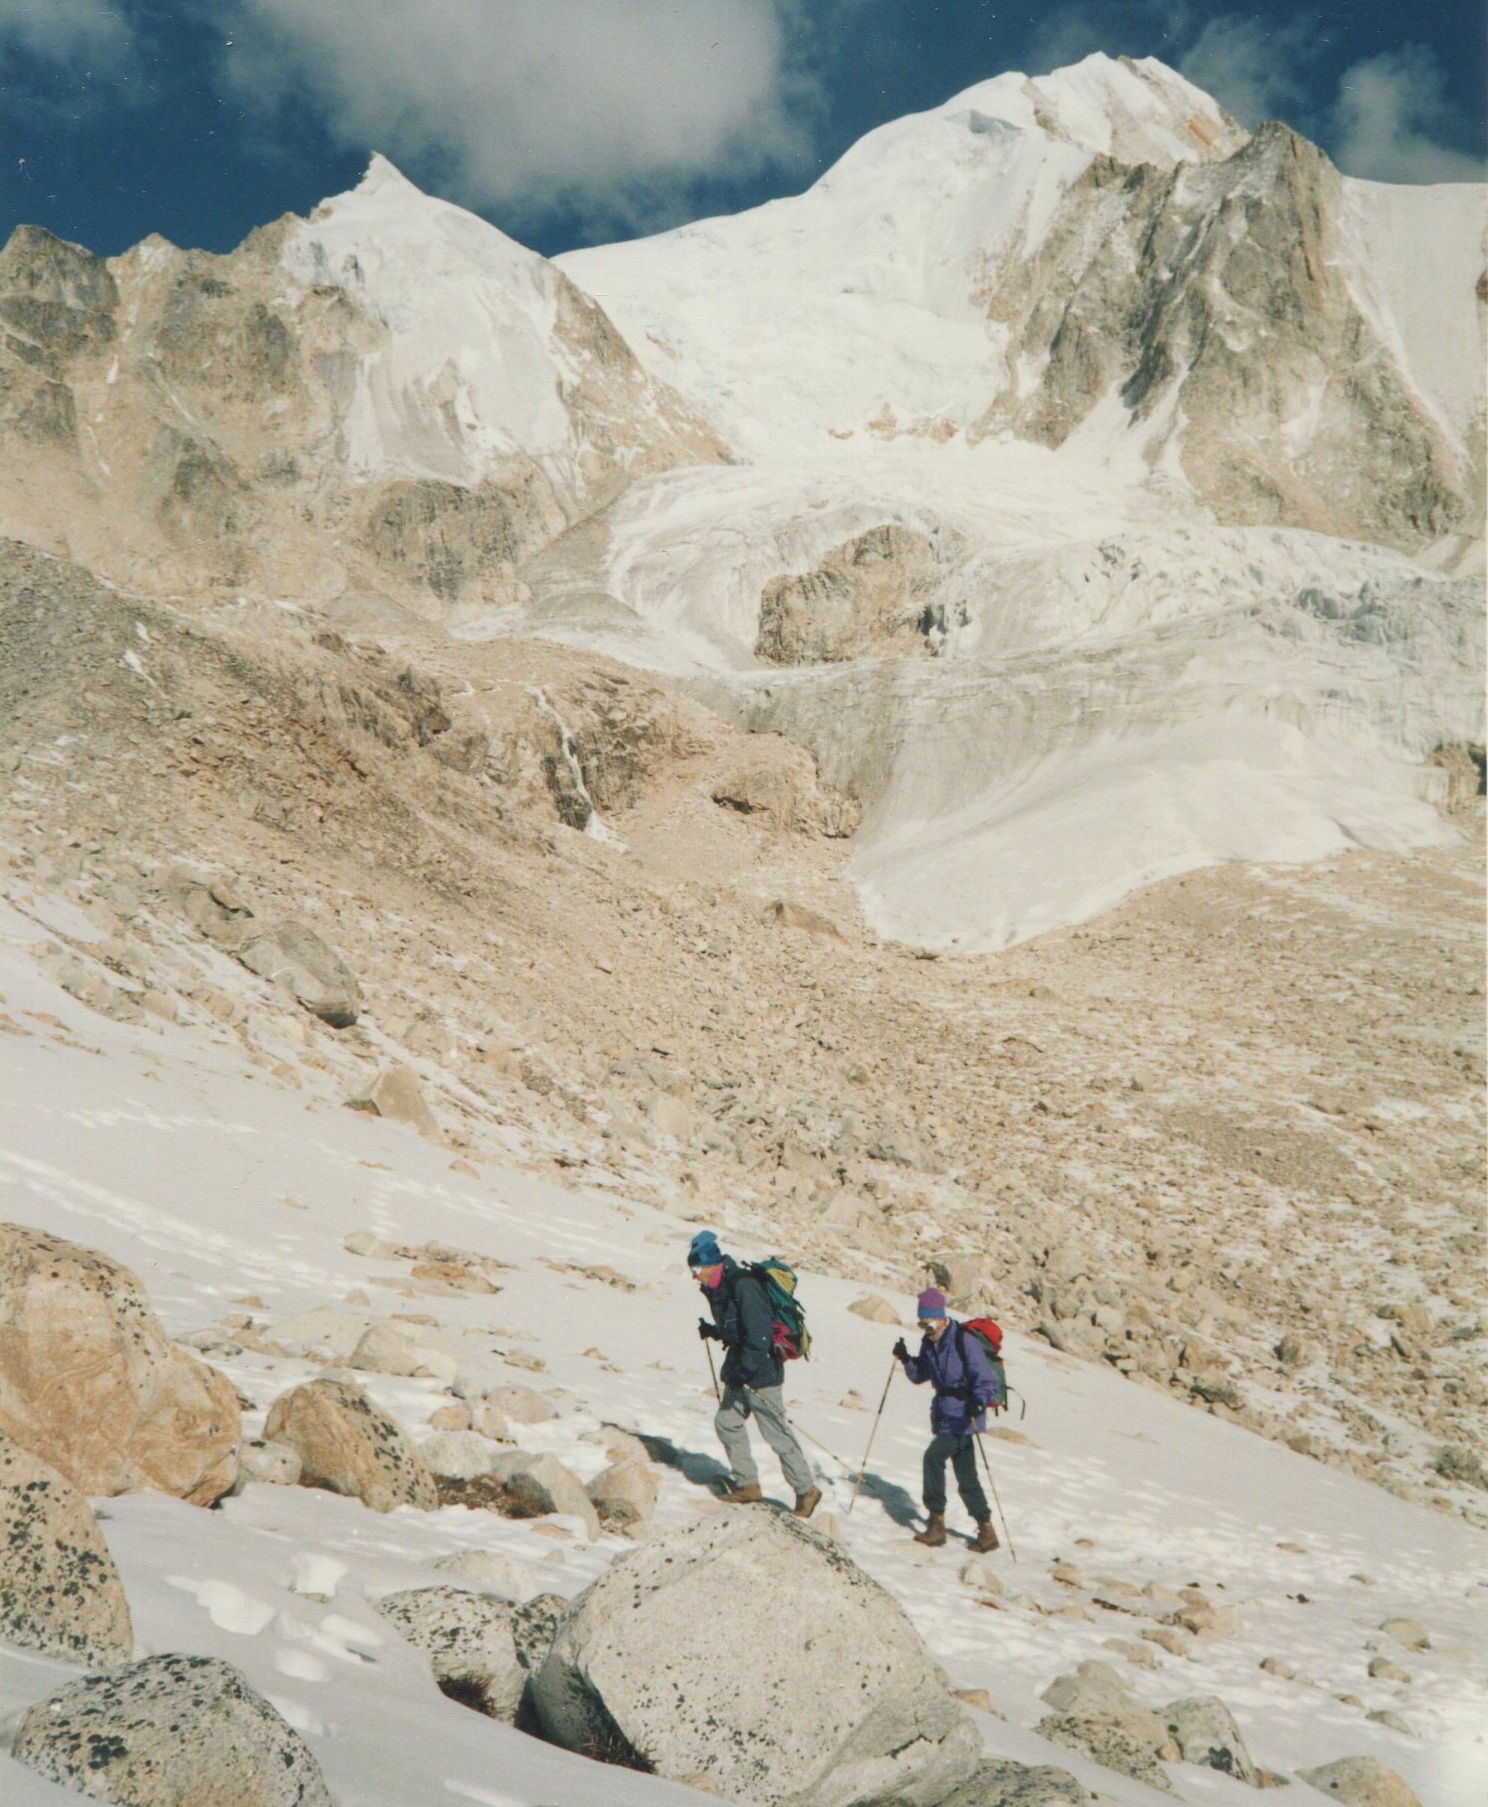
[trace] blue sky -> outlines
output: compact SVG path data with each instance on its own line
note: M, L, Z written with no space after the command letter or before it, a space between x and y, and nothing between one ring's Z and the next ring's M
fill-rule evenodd
M1400 182L1482 179L1485 141L1485 12L1481 0L1234 7L1191 0L1071 0L1039 7L1000 0L0 0L0 237L27 221L112 255L154 230L181 244L225 251L256 225L353 185L375 147L424 188L470 207L544 253L630 236L803 189L864 131L1010 68L1037 74L1094 51L1161 58L1206 88L1248 124L1279 117L1323 145L1347 173Z

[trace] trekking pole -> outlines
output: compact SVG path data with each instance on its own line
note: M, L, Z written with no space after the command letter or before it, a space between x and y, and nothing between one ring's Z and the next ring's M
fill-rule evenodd
M849 1473L853 1472L849 1464L845 1462L816 1438L800 1424L793 1416L790 1420L791 1428L803 1436L819 1450Z
M847 1511L850 1514L866 1474L866 1470L872 1447L883 1413L891 1384L898 1367L898 1358L894 1356L891 1360L891 1366L870 1434L869 1439Z
M1014 1562L1018 1561L1008 1525L982 1439L982 1433L974 1433L977 1445L980 1450L984 1467L998 1513L1002 1520L1004 1533L1007 1540L1009 1552Z
M721 1404L721 1397L718 1384L717 1375L709 1341L705 1339L704 1344L716 1403Z

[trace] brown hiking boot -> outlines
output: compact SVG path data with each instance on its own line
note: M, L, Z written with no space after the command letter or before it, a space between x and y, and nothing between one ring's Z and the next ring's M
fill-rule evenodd
M941 1547L946 1543L947 1537L944 1514L928 1514L928 1520L925 1530L915 1535L915 1542L930 1547Z
M763 1497L759 1484L746 1484L739 1486L730 1486L721 1490L718 1495L721 1501L732 1504L762 1503Z
M792 1516L804 1519L809 1518L821 1501L822 1495L818 1488L813 1487L807 1492L797 1496Z
M970 1550L977 1553L989 1553L999 1549L999 1540L991 1519L989 1518L978 1522L978 1529L976 1537L969 1545Z

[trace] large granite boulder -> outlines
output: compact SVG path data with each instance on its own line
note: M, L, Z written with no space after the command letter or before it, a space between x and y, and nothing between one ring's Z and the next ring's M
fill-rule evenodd
M0 1429L54 1468L85 1495L106 1495L153 1488L196 1504L209 1504L233 1487L242 1421L234 1389L225 1376L170 1343L134 1273L103 1254L36 1229L0 1224Z
M409 1642L429 1656L436 1683L444 1694L506 1723L515 1722L527 1676L512 1633L513 1603L492 1596L446 1586L409 1590L385 1597L376 1604L378 1612L392 1623Z
M134 1652L131 1620L122 1582L86 1499L56 1471L0 1433L0 1557L5 1577L0 1589L0 1640L90 1669L114 1668L128 1662Z
M1297 1772L1301 1779L1317 1790L1351 1807L1421 1807L1418 1797L1398 1774L1373 1756L1347 1756L1318 1767Z
M532 1703L542 1734L572 1750L609 1751L620 1761L640 1760L671 1780L687 1779L763 1807L842 1807L891 1799L900 1807L932 1807L972 1774L980 1755L980 1738L962 1707L950 1696L914 1628L894 1599L828 1538L792 1517L761 1512L720 1514L653 1540L611 1566L570 1608L533 1683ZM728 1635L702 1601L728 1600Z
M431 1511L439 1505L436 1484L417 1451L398 1426L353 1383L321 1377L296 1387L275 1401L265 1423L265 1440L286 1443L301 1457L301 1483L360 1499L375 1511L388 1512L404 1504Z
M361 1008L357 980L349 967L314 931L300 923L290 921L272 925L250 925L235 950L238 959L252 971L289 994L313 1014L332 1027L349 1027L356 1022Z
M109 1674L84 1678L33 1706L23 1719L11 1753L16 1761L87 1798L134 1807L334 1807L315 1758L296 1731L231 1665L213 1658L162 1654Z

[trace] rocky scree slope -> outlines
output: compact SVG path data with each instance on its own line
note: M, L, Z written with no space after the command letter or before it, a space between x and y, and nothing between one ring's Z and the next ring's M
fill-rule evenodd
M1453 766L1456 839L1414 856L1360 855L1303 869L1227 869L1152 888L1091 927L1052 934L995 958L918 959L863 932L842 872L852 817L788 742L748 736L602 660L535 641L459 648L434 635L393 655L302 613L191 615L101 585L77 567L13 546L2 563L0 705L12 727L4 818L8 887L72 898L99 937L51 937L41 956L72 993L106 1015L173 1017L233 1043L274 1080L366 1099L390 1064L416 1073L432 1132L455 1152L482 1145L671 1207L838 1272L908 1284L926 1272L1074 1356L1094 1359L1394 1488L1482 1516L1481 1150L1481 806L1471 765ZM336 1031L265 979L245 1010L236 951L255 922L312 928L357 974L359 1019Z

